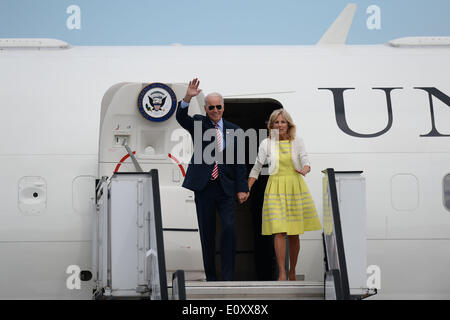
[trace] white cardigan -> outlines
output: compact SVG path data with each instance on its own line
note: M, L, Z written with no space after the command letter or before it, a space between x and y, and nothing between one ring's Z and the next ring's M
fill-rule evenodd
M278 168L277 163L277 159L279 159L277 153L278 149L276 146L277 141L267 138L262 141L259 147L258 154L254 165L249 175L251 177L257 179L261 171L263 164L267 162L269 166L268 175L273 174L275 168ZM309 158L307 153L302 138L297 137L291 141L291 147L292 159L295 169L299 171L303 169L303 167L307 165L310 166Z

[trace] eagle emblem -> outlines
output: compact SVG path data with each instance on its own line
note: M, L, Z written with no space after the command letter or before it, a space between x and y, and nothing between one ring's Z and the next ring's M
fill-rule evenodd
M167 96L161 97L163 96L157 95L153 96L148 96L148 101L149 99L150 107L146 102L145 106L147 110L147 111L154 110L152 111L157 111L161 110L161 107L164 106ZM160 92L156 92L159 94L160 94Z
M164 121L170 118L173 114L176 108L177 100L176 96L174 92L168 85L160 83L151 83L143 88L140 93L138 99L138 108L142 116L147 119L151 121L155 121L159 122Z

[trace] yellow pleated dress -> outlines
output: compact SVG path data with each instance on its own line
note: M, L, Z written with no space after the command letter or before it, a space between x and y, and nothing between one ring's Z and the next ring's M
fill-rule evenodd
M289 140L282 140L277 143L279 148L277 154L279 160L274 172L269 178L266 187L264 196L262 224L262 235L270 235L278 233L286 233L290 235L302 234L306 231L320 230L322 227L311 195L302 175L296 172L292 161L291 148L291 144Z

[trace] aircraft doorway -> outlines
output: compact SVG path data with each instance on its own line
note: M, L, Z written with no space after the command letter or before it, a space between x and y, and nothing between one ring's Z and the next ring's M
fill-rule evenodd
M237 247L235 265L235 275L234 279L237 281L255 281L276 280L276 261L272 236L261 236L261 223L263 199L265 187L267 182L268 176L261 175L253 186L251 194L248 200L243 204L237 205L236 218ZM281 103L273 99L261 98L242 99L234 98L229 99L225 99L225 107L223 118L238 125L245 131L249 129L255 129L258 135L258 147L260 140L259 133L259 129L267 129L267 124L269 117L273 111L282 107ZM249 139L246 137L246 154L247 176L253 166L256 155L249 153ZM220 248L219 244L221 227L219 217L217 217L216 236L216 248ZM220 276L220 252L216 251L216 264Z

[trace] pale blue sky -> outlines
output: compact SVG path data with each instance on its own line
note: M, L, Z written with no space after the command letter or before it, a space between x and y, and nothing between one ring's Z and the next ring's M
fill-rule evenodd
M352 44L371 44L384 43L392 39L407 36L450 36L450 0L271 0L160 0L109 0L0 0L0 38L17 37L57 38L75 45L164 45L179 43L186 45L308 45L316 43L347 4L355 2L358 6L347 43ZM379 29L369 29L366 22L374 14L365 12L371 4L379 7ZM81 13L75 17L66 10L72 5L77 5ZM67 25L68 19L73 27L78 21L80 29L70 29Z

